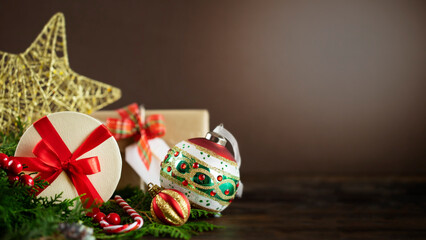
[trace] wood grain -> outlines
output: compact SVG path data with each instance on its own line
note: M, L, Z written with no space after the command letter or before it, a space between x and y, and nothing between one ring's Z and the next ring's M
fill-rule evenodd
M223 216L209 221L215 224L224 226L224 228L195 237L194 239L426 239L426 177L418 176L388 176L366 177L307 176L303 177L287 176L265 176L261 177L246 176L244 198L235 200L233 204L223 212Z

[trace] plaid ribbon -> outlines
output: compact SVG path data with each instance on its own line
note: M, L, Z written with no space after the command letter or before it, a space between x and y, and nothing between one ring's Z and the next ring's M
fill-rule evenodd
M107 118L106 125L116 140L132 137L137 141L138 153L142 161L145 165L148 170L150 166L152 157L152 153L147 140L151 139L164 136L165 132L164 117L160 114L151 115L146 118L144 123L140 116L140 111L138 105L134 103L126 107L117 110L121 117L121 119L111 118Z

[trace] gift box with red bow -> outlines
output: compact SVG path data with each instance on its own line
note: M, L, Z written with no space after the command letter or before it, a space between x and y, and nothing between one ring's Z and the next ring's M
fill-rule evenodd
M132 104L128 106L114 111L98 111L91 115L105 124L116 138L124 159L123 163L122 176L119 183L118 188L126 187L127 185L138 186L145 189L147 183L151 182L159 184L160 163L169 150L169 146L173 146L181 140L204 135L209 129L209 116L207 110L146 110L136 104Z
M41 118L29 127L19 141L14 158L27 166L26 173L38 172L37 176L49 183L45 189L37 189L37 195L51 197L62 192L62 199L72 199L82 195L82 201L88 206L94 203L99 204L109 199L115 190L121 175L122 160L117 142L106 127L99 121L85 114L74 112L57 112Z

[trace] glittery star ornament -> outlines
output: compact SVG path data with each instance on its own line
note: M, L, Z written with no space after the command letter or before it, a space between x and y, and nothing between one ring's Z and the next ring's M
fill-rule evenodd
M66 42L65 19L63 13L57 13L50 20L36 39L24 53L13 54L0 51L0 132L7 132L14 129L14 123L17 118L29 123L49 113L61 111L76 111L89 114L121 98L121 90L104 83L96 81L76 73L69 66Z

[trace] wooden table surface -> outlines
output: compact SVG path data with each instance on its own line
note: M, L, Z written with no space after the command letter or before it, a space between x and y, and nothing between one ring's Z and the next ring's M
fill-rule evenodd
M343 177L331 176L290 176L273 174L264 176L243 176L244 188L244 195L242 199L237 199L223 213L222 217L208 220L215 224L225 226L225 228L202 234L192 239L360 239L426 239L426 176L379 176L371 177L347 176Z

